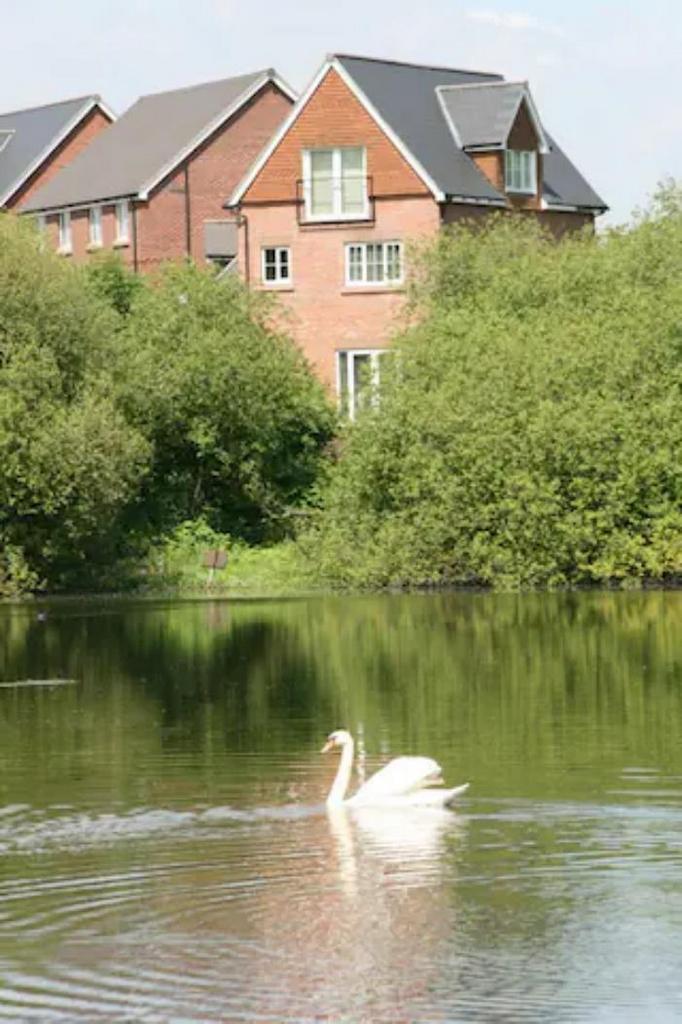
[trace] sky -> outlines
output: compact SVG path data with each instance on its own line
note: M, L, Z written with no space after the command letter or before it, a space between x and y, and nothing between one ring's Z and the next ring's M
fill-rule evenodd
M503 73L507 78L527 80L546 127L611 207L606 222L623 223L634 209L645 206L659 181L671 176L682 180L682 3L678 0L635 0L608 3L597 0L482 0L189 0L0 0L4 40L0 62L0 112L96 92L119 114L141 95L273 66L295 88L302 91L328 52L341 52Z

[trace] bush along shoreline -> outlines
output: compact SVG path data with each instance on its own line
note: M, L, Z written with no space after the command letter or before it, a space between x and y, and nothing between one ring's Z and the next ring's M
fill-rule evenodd
M527 217L495 216L482 227L457 227L412 253L410 293L403 327L381 364L381 387L352 423L344 422L292 341L270 327L268 300L194 266L170 266L155 279L139 279L110 257L76 268L45 249L30 223L0 215L0 597L37 593L122 592L298 593L326 589L469 587L511 588L674 585L682 579L682 192L671 182L627 228L555 242ZM210 574L204 559L211 548L228 552L226 568Z
M192 266L170 266L155 280L139 280L112 257L78 269L46 250L31 223L4 214L0 218L0 597L32 592L77 592L132 589L146 578L150 554L188 520L201 520L243 545L272 545L289 537L292 511L305 506L320 478L326 447L336 427L336 412L292 341L267 327L268 305L235 280L217 282L211 273Z
M659 193L650 211L636 218L630 229L551 242L531 220L499 218L482 230L444 233L437 243L417 255L412 298L413 326L404 331L383 363L381 395L345 436L342 457L323 494L321 510L305 542L323 577L337 585L356 587L491 586L501 588L673 584L682 578L682 193L673 184Z

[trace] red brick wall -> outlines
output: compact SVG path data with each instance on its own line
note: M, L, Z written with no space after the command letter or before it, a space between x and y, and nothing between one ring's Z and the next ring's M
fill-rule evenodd
M253 205L245 209L248 226L249 257L248 268L251 285L261 289L261 251L263 246L289 245L291 252L292 287L267 289L279 297L279 309L273 320L296 340L322 380L334 392L336 381L336 352L341 349L370 349L387 347L393 331L399 323L404 303L404 290L383 286L347 287L345 281L345 243L368 241L404 241L406 260L410 241L433 236L438 230L440 214L437 203L429 196L376 200L376 223L305 227L298 226L295 206L291 204ZM245 247L246 231L240 232L240 262L242 273L246 270Z
M52 179L57 172L72 161L83 149L87 147L94 137L109 126L111 120L96 106L79 124L12 198L8 204L9 209L15 208L29 199L34 192Z
M365 145L367 150L367 172L372 178L373 191L376 196L417 195L430 195L427 188L335 70L331 69L326 75L291 128L276 148L244 196L244 205L252 202L293 201L296 197L297 180L302 179L302 150L315 147Z

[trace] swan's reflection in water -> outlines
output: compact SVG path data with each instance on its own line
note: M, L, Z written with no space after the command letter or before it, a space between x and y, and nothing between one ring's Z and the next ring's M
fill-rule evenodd
M334 843L340 881L350 896L357 892L358 871L362 869L367 876L393 877L396 883L419 886L438 881L442 876L448 844L461 835L463 823L453 812L444 809L411 807L397 808L375 806L352 809L341 807L327 807L327 818Z
M322 855L318 877L301 877L303 900L294 907L283 892L279 907L270 892L265 940L283 966L279 980L289 990L283 1003L260 1008L272 1013L283 1013L286 1004L289 1014L297 1004L300 1015L277 1019L309 1019L303 1014L313 1011L329 1021L395 1022L419 1019L420 1007L434 1009L428 993L439 984L436 974L445 960L444 947L452 948L457 913L451 897L457 846L462 841L464 826L454 813L439 809L345 809L340 806L313 820L318 842L312 841ZM275 983L270 962L269 982ZM273 916L279 922L272 932Z

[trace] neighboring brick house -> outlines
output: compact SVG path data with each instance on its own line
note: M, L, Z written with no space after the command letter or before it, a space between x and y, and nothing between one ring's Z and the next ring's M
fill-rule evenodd
M0 209L13 210L28 199L67 165L101 132L115 120L115 116L96 94L41 106L0 114Z
M324 381L337 391L341 402L353 416L364 383L375 373L403 303L406 241L434 235L442 225L503 210L522 210L540 219L557 235L590 224L606 207L543 127L526 83L506 83L501 76L338 55L328 58L289 116L224 205L239 217L239 269L252 286L279 292L286 309L288 326Z
M235 186L289 112L296 96L272 69L224 80L142 97L68 166L22 205L21 212L39 216L57 251L80 262L101 249L115 249L134 270L151 271L165 261L191 258L200 263L207 258L225 266L236 256L236 229L233 218L223 210L224 195Z

